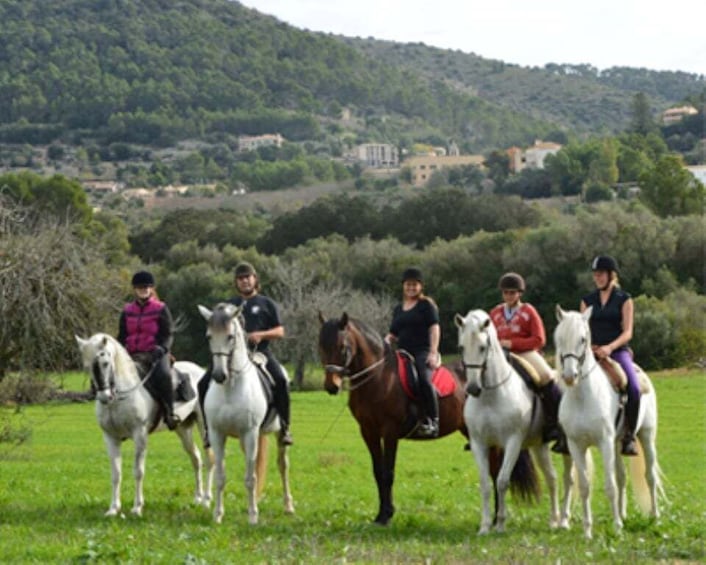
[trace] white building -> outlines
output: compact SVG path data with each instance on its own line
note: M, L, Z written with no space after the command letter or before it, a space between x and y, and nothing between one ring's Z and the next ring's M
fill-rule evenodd
M362 163L367 167L376 168L394 168L399 166L399 152L396 146L389 144L376 144L370 143L358 145L355 149L355 156L356 160Z
M239 151L250 151L255 150L260 147L271 146L281 147L285 140L279 133L274 134L267 134L256 136L238 136L238 147Z

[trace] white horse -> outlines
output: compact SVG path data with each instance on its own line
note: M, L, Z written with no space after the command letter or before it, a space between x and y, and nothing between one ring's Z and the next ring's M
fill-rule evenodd
M112 500L106 516L120 515L121 505L120 493L122 477L121 443L131 437L135 444L135 455L133 471L135 482L135 495L131 514L141 516L144 504L143 487L148 434L168 428L159 417L159 405L143 385L134 362L123 346L110 335L98 333L87 339L75 336L81 353L84 368L91 376L92 384L96 392L96 412L98 423L102 430L111 463L112 491ZM211 496L212 467L210 457L206 456L206 485L205 490L202 478L203 465L201 454L194 441L192 429L196 423L203 441L206 436L198 398L174 406L182 421L175 430L191 460L195 476L195 503L208 506ZM174 368L188 376L193 390L197 391L197 383L204 370L191 362L177 362Z
M491 486L488 459L489 448L495 446L504 449L503 462L497 478L497 507L496 530L500 532L504 531L506 514L505 497L513 470L523 449L529 448L542 469L550 495L550 528L568 528L572 481L570 456L564 455L564 495L560 512L558 500L557 475L552 463L548 445L542 442L543 415L541 404L506 358L497 336L496 330L487 313L482 310L472 310L464 317L456 313L455 322L458 329L459 346L466 375L468 396L464 409L464 417L471 439L471 448L479 469L482 500L482 517L479 534L487 534L492 525L490 506ZM535 496L538 487L534 479ZM534 477L534 467L530 468Z
M212 380L205 398L204 410L206 415L209 437L215 455L216 471L216 502L214 510L214 521L221 523L224 512L223 496L226 479L225 472L225 443L228 436L238 437L245 456L245 485L248 496L248 514L250 524L256 524L258 520L257 498L264 486L267 460L267 437L263 434L280 431L279 417L268 418L268 400L256 366L251 360L247 345L246 334L239 319L242 307L221 303L212 311L200 305L199 310L208 323L207 336L212 357ZM282 482L285 512L291 514L294 510L289 484L289 468L288 447L278 441L278 465Z
M591 485L586 463L587 450L591 446L597 446L602 454L606 493L610 503L615 529L619 531L626 516L626 473L620 453L620 445L624 416L620 418L617 428L615 423L619 413L620 398L592 353L589 324L592 308L587 308L583 313L563 310L557 305L556 314L559 322L554 335L557 359L561 376L566 387L559 409L559 421L566 434L570 451L576 465L579 478L579 488L582 499L584 535L588 538L592 538L592 518L590 504ZM658 499L663 493L656 449L657 417L657 405L656 392L646 375L647 392L642 392L636 434L643 449L637 457L632 457L631 472L633 487L637 500L643 510L650 512L653 517L659 517Z

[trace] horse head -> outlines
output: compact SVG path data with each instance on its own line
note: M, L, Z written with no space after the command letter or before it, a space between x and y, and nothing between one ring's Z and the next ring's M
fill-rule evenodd
M571 386L575 384L581 373L581 369L587 357L591 352L591 337L589 323L592 307L588 307L584 312L570 311L565 311L557 304L556 309L556 316L559 323L554 331L554 339L560 374L566 385Z
M325 370L324 388L329 394L336 395L342 388L343 378L350 374L350 364L355 353L355 345L350 338L348 329L349 321L348 315L344 312L340 319L325 320L323 316L319 311L320 330L319 339L319 351L321 362Z
M486 373L489 358L493 351L495 343L499 349L499 344L495 330L490 318L484 310L472 310L464 318L459 314L455 314L454 321L458 331L458 346L467 381L467 392L474 397L478 397L484 385L483 380Z
M212 311L199 304L198 309L207 322L206 336L212 357L212 376L215 381L221 384L231 375L242 371L244 366L248 363L247 340L243 324L240 318L243 306L238 306L228 303L219 303Z
M91 376L91 385L95 391L97 400L103 404L108 404L116 398L116 374L115 363L116 351L111 338L105 334L97 334L86 340L75 335L82 358L84 368Z

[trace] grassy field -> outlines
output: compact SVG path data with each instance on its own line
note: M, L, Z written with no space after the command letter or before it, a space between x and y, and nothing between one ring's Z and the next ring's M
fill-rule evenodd
M297 514L283 515L280 486L273 458L268 475L266 495L260 505L260 525L252 527L247 524L242 461L236 442L229 442L226 514L220 527L213 524L210 510L192 505L193 482L189 463L175 436L165 433L151 436L145 485L146 504L143 517L103 518L111 497L108 460L91 403L55 404L3 410L0 421L32 429L31 440L20 446L0 445L0 562L9 563L468 563L705 562L704 535L706 528L706 374L678 370L654 376L660 407L659 454L669 500L658 523L639 515L632 499L623 535L614 535L599 472L594 481L594 540L583 540L579 506L575 504L570 531L549 531L546 495L538 506L521 505L511 498L507 534L478 537L480 503L475 465L460 435L425 443L403 442L399 450L395 489L397 513L389 527L383 528L371 524L378 505L369 459L355 423L346 406L347 396L331 397L322 392L294 393L292 403L296 444L291 451L291 479ZM134 493L131 472L132 442L124 447L123 507L129 511ZM68 377L67 384L86 385L83 376Z

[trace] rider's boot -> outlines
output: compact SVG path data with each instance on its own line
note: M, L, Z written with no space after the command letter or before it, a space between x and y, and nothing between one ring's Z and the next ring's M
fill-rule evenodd
M205 431L204 444L204 448L208 449L210 446L210 441L208 431L208 427L204 405L205 399L210 383L212 366L209 364L207 370L199 381L197 387L199 400Z
M550 382L539 388L537 392L542 404L544 419L544 423L542 431L542 439L543 443L559 440L561 433L558 422L558 410L561 397L561 392L555 381Z
M290 446L294 443L293 438L289 429L290 415L290 402L288 390L288 386L285 381L283 384L277 383L274 389L274 400L275 408L280 420L279 442L283 445Z
M420 436L430 438L438 438L439 432L438 401L436 393L430 381L421 377L419 382L425 406L426 417L426 421L419 426L418 432Z
M154 366L152 378L154 380L154 384L158 389L159 401L163 408L164 412L164 420L167 426L170 430L174 430L180 422L179 418L174 412L174 393L170 368L168 358L164 356Z
M622 440L622 446L621 451L622 455L631 456L637 456L638 452L635 434L639 410L639 395L637 398L632 400L628 397L628 398L625 408L625 415L624 434Z

